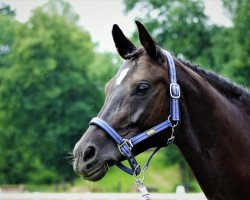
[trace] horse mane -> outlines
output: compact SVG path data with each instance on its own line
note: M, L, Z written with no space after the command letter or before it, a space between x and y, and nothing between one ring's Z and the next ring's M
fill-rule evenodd
M197 65L192 64L187 61L179 59L179 61L190 69L198 74L205 79L214 87L228 97L228 98L240 101L250 105L250 94L248 90L242 86L240 86L236 84L230 80L223 77L222 77L214 72L209 71L201 68Z

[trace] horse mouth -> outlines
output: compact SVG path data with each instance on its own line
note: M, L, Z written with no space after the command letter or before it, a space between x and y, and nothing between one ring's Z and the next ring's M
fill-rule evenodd
M108 159L110 160L104 160L94 164L92 163L80 163L79 160L75 160L74 164L73 165L74 171L83 178L90 181L98 181L104 177L106 173L112 165L113 166L116 162L116 161L112 159Z
M101 163L103 164L100 164L96 166L91 169L86 173L85 174L81 174L82 177L87 180L92 181L97 181L103 178L107 171L108 171L109 167L110 166L106 163Z

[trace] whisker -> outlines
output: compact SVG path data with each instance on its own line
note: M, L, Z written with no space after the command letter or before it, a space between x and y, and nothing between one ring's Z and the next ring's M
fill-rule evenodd
M77 156L74 154L73 155L73 151L70 152L69 151L65 157L66 160L72 165L73 165L75 160Z

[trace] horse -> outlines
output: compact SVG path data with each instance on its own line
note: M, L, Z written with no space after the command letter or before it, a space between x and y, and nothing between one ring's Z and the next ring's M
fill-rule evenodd
M169 143L174 143L181 152L191 169L201 188L208 199L215 200L233 200L238 199L242 200L249 199L250 177L250 94L247 90L216 74L205 70L188 62L172 57L157 44L141 22L136 21L140 42L142 47L138 48L124 35L118 25L113 25L112 35L118 53L124 60L116 75L105 85L105 102L96 119L92 120L89 127L76 144L73 151L74 161L73 167L75 172L90 181L97 181L104 177L110 167L126 159L130 161L131 169L127 169L122 166L118 165L123 170L135 176L141 172L134 157L150 148L158 148L165 147ZM131 138L138 138L139 133L144 133L145 138L136 145L131 144ZM167 126L156 133L153 127L166 121ZM172 77L176 76L174 83L168 71L173 70ZM177 110L174 118L173 110ZM174 70L169 68L174 64ZM172 63L168 61L172 59Z

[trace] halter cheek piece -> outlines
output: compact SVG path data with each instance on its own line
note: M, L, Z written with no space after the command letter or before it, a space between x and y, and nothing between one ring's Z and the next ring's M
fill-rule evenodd
M176 72L174 61L172 55L167 51L163 50L167 58L169 68L170 88L170 115L168 119L148 130L144 132L140 133L128 140L121 137L119 133L115 130L104 120L97 117L93 118L90 122L90 125L95 125L102 129L105 133L109 135L117 145L119 150L127 159L131 167L131 169L122 164L121 162L116 164L120 169L132 175L136 176L140 174L140 172L145 171L148 166L150 161L153 156L161 147L156 148L148 160L142 171L132 152L132 148L139 143L152 136L168 128L172 128L172 133L170 137L167 142L168 145L174 142L174 128L178 123L180 119L179 114L179 108L180 88L177 83Z

